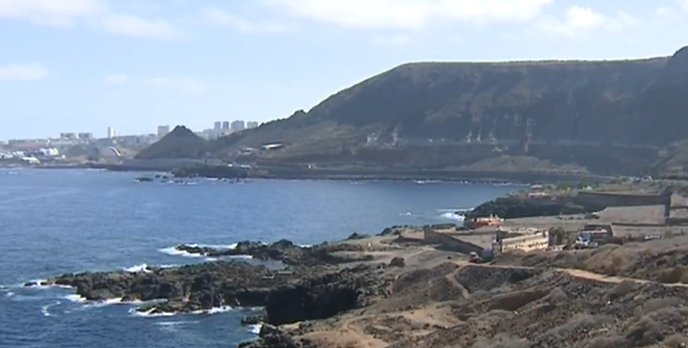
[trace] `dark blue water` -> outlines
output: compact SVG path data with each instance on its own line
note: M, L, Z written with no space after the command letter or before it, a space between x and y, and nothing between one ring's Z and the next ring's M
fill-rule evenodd
M376 233L391 225L457 222L452 210L470 208L482 202L519 188L508 185L374 181L304 181L260 180L237 184L205 180L185 184L163 183L138 183L133 179L140 174L74 170L0 170L0 347L232 347L255 336L238 322L250 309L236 309L221 313L160 317L140 317L131 313L133 306L125 304L84 304L69 299L70 289L21 288L19 284L68 272L120 269L137 265L171 265L205 261L166 253L165 249L180 243L224 245L247 239L268 242L286 238L303 245L344 238L353 232Z

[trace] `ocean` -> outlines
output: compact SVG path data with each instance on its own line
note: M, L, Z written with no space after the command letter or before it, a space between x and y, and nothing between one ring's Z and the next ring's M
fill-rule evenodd
M173 246L182 243L226 246L245 239L270 242L285 238L300 244L313 244L345 238L353 232L375 234L392 225L413 225L460 222L461 218L454 211L471 208L485 201L522 188L511 184L483 184L416 181L252 180L237 182L206 180L136 182L141 173L122 173L84 170L0 169L0 347L233 347L256 336L256 327L240 326L240 318L256 310L239 308L216 310L209 313L155 317L140 316L133 312L134 305L113 303L83 303L70 288L38 287L22 287L24 283L66 273L139 268L147 265L170 266L209 261L174 252Z

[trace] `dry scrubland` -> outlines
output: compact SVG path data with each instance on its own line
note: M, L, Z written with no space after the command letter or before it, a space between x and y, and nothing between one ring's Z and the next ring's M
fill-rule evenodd
M252 347L466 347L474 348L501 347L685 347L688 342L688 287L676 282L688 281L688 256L687 237L618 246L606 246L595 250L533 253L500 258L493 264L480 265L468 264L463 255L435 249L408 238L377 238L355 241L359 245L369 244L374 248L373 259L364 263L373 264L387 262L394 257L403 256L405 267L382 267L377 271L379 276L387 280L360 307L327 319L285 325L275 331L264 330L263 338ZM389 244L382 250L376 246Z

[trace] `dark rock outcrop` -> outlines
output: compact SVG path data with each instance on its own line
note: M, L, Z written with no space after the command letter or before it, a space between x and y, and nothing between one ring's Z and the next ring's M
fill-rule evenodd
M288 240L281 240L271 244L267 244L251 241L245 241L239 242L235 248L229 249L221 249L209 247L182 244L175 247L178 250L194 254L212 257L247 255L260 260L273 260L280 261L287 265L304 266L332 265L356 261L371 260L371 257L355 258L335 255L334 252L341 251L362 251L364 247L360 246L347 244L329 244L325 243L311 247L305 247L299 246Z
M285 333L276 326L266 324L263 325L259 334L259 341L243 343L239 345L239 348L296 348L301 347L292 338L291 336Z
M279 324L304 320L325 318L358 306L369 295L378 293L383 280L375 277L377 269L369 266L341 269L328 264L340 259L335 256L330 256L328 246L313 249L299 247L289 241L283 240L269 245L247 241L239 243L236 248L222 251L252 255L266 259L282 261L292 266L284 270L271 270L262 265L255 265L242 262L212 262L173 268L150 268L141 272L130 272L124 271L72 274L67 274L47 280L47 284L64 285L74 287L77 294L91 301L99 301L121 297L125 301L156 301L138 309L147 313L191 312L226 306L265 307L266 315L256 320ZM181 249L208 255L224 255L219 251L211 248L187 246ZM331 249L346 249L342 245ZM35 286L32 282L26 286Z
M554 216L562 214L577 214L595 211L601 208L598 206L584 206L579 204L571 195L555 197L550 199L530 198L517 195L513 196L501 197L491 201L486 202L478 206L466 214L466 221L479 217L485 217L493 214L506 219L526 217L543 216Z

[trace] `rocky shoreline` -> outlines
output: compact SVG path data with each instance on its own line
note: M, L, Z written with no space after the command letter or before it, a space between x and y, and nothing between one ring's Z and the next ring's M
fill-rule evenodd
M214 257L248 255L260 260L280 261L285 267L277 269L270 269L264 265L236 261L217 261L171 268L150 267L134 272L122 270L106 272L67 274L48 279L43 285L73 287L78 295L88 301L102 301L119 299L123 302L144 302L136 311L149 315L191 313L226 307L265 307L265 316L259 320L275 325L329 317L343 311L358 307L366 302L366 298L384 288L384 278L378 278L381 269L388 265L360 265L342 268L338 264L355 262L370 259L334 254L361 251L361 246L341 244L323 244L313 247L300 247L285 239L269 245L247 241L238 243L235 248L223 249L185 245L177 245L176 250ZM255 324L258 320L254 318L246 318L246 324ZM37 285L28 282L26 286Z
M118 300L145 303L136 310L144 314L197 313L220 307L262 307L263 313L246 316L241 322L246 325L262 324L257 340L240 344L244 348L350 347L354 348L413 347L525 348L532 347L686 347L688 341L688 265L688 237L682 236L639 243L631 242L588 250L538 251L502 255L486 263L471 264L468 255L446 249L426 238L427 230L450 230L457 235L466 231L453 225L393 226L374 236L353 234L343 241L301 247L286 239L269 244L246 240L226 248L180 244L175 251L218 259L212 262L169 268L150 267L133 272L125 271L67 274L48 279L45 285L73 286L77 294L90 301ZM548 213L550 205L529 205L542 197L522 199L514 196L506 200L494 200L474 209L473 214L510 212L514 216L542 214L543 206ZM634 203L665 200L663 194L626 196L622 197ZM572 200L559 200L554 191L555 213ZM606 196L582 195L579 199L611 199ZM259 262L240 260L237 256L248 256Z

